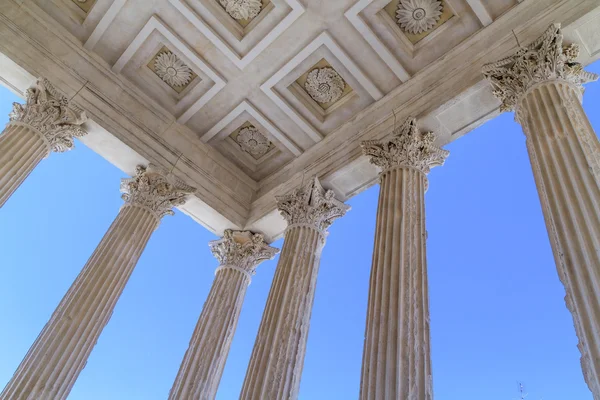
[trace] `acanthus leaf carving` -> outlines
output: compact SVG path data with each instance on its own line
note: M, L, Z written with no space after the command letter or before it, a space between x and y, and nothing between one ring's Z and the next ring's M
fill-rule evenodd
M9 116L10 122L17 122L31 126L40 133L48 144L52 152L65 152L71 150L74 146L74 138L83 137L87 132L80 126L88 120L85 112L72 105L68 99L56 90L52 84L45 78L40 78L33 87L28 89L26 93L26 104L13 103L13 109Z
M234 266L242 269L252 276L257 266L263 261L273 259L280 250L270 246L266 243L262 234L255 233L248 231L236 231L227 229L221 239L209 242L209 245L212 252L222 266Z
M425 174L429 173L431 168L443 165L450 152L434 145L435 135L431 132L422 134L417 127L417 119L409 117L401 126L395 129L390 140L384 141L366 141L361 144L363 154L370 157L371 163L385 170L395 167L404 167L417 169Z
M188 198L196 190L192 187L187 185L177 178L158 167L151 164L147 167L140 165L136 167L135 175L131 178L122 179L120 188L123 200L130 204L142 206L152 211L159 219L166 215L174 215L173 208L185 204Z
M344 216L346 212L350 210L351 207L336 199L333 190L324 190L318 178L314 177L307 185L298 189L287 195L276 197L278 209L283 217L289 225L302 224L310 225L323 232L338 218Z
M576 61L579 54L579 46L574 44L563 48L563 36L560 24L552 24L543 35L530 45L517 51L514 55L484 66L483 73L492 86L494 95L502 101L501 111L511 111L516 109L519 100L525 92L534 85L541 82L557 79L571 83L583 93L583 84L597 80L598 76L583 70L582 65Z

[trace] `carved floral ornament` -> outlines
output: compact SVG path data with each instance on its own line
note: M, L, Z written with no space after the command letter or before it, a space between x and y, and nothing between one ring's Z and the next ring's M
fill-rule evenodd
M227 13L233 18L237 20L246 20L255 18L260 12L262 8L262 4L261 0L219 0L220 4L224 7Z
M135 175L131 178L122 179L120 188L122 195L122 199L128 203L142 206L148 208L160 218L166 215L174 215L172 208L183 205L191 194L196 190L192 187L187 185L177 178L163 170L151 164L147 167L140 165L136 167Z
M483 73L492 86L494 95L502 101L501 111L511 111L515 110L519 100L526 91L534 85L541 82L558 79L565 81L575 86L583 93L583 84L597 80L598 76L583 70L582 65L576 61L579 54L579 47L575 44L563 47L563 36L560 24L553 24L542 36L530 45L521 49L514 55L483 67Z
M232 266L240 268L252 275L254 274L257 266L263 261L273 259L280 249L269 246L265 241L263 235L246 231L234 231L229 229L224 232L223 238L209 243L210 248L212 253L222 266Z
M304 224L311 225L323 232L338 218L344 216L351 207L336 199L333 191L324 189L321 185L319 180L316 176L305 186L295 190L288 195L276 197L278 209L283 217L287 222L288 226L296 224Z
M256 127L252 126L247 126L240 130L236 139L237 142L243 150L249 153L254 157L259 158L265 155L269 151L270 145L269 141Z
M192 70L177 56L171 52L162 52L156 56L154 63L156 74L165 82L171 86L176 87L183 87L191 81L193 74Z
M319 103L327 103L334 102L340 99L344 91L346 84L342 77L331 67L325 67L323 68L317 68L311 71L308 75L305 84L305 89L312 99Z
M386 141L366 141L361 144L364 155L370 156L371 163L385 170L396 167L404 167L417 169L425 174L429 173L431 168L443 165L450 152L434 145L435 137L433 133L429 132L422 134L417 127L417 119L409 117L401 126L395 129L390 140Z
M443 6L441 1L433 0L401 0L398 6L396 13L397 21L401 28L412 34L420 34L430 30L438 23L442 16Z
M26 104L13 103L13 109L9 116L10 122L27 124L36 129L49 145L52 152L63 152L71 150L74 146L74 138L83 137L87 132L80 126L87 121L86 113L70 103L68 99L57 91L51 83L45 78L39 78L34 87L28 89L26 93Z

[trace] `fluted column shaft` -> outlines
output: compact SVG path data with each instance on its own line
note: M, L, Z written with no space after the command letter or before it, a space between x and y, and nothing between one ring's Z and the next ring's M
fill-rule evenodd
M505 111L516 110L516 119L523 127L538 192L560 279L565 286L567 306L572 313L582 355L581 363L585 379L596 400L600 400L600 143L581 105L585 84L597 80L598 76L588 72L577 61L580 47L576 44L564 45L561 25L553 24L534 42L506 58L484 66L483 73L493 87L494 93L502 102L501 109Z
M250 281L248 275L232 268L225 268L218 271L215 279L195 329L169 397L170 400L207 400L215 398L220 380L234 335L248 285Z
M382 168L373 257L370 282L360 392L360 400L433 400L430 344L428 285L426 257L426 239L424 195L427 187L427 175L432 167L442 165L449 153L435 145L434 133L420 133L416 119L408 117L402 125L393 131L390 139L383 141L367 141L362 143L363 154L369 156L372 163Z
M95 251L30 349L11 380L0 395L1 400L57 400L66 399L79 374L85 366L87 359L112 313L117 301L125 286L139 258L158 222L156 215L145 208L127 204L122 209Z
M565 286L567 306L572 313L582 355L581 362L585 378L596 400L600 400L600 143L581 105L581 90L564 81L554 80L535 85L521 100L518 111L527 139L527 146L560 279Z
M0 395L0 400L61 400L66 399L79 374L83 369L92 350L109 319L120 296L151 235L164 215L173 214L172 208L185 203L188 195L193 189L164 171L151 165L147 167L138 166L134 177L121 180L122 197L126 202L100 243L68 291L17 369L14 375Z
M223 238L209 243L213 253L220 262L213 285L207 299L169 396L169 400L211 400L215 398L240 315L247 288L258 264L267 259L271 259L277 254L278 250L266 244L262 235L246 231L225 230Z
M285 235L284 243L259 330L244 383L240 399L250 400L271 399L296 399L298 395L304 359L321 252L324 244L323 233L312 227L299 225L289 227Z
M392 168L382 174L378 208L372 269L371 271L360 400L391 399L432 400L428 290L426 258L426 239L424 201L426 178L424 173L415 169L405 168Z
M288 223L283 247L253 350L240 397L241 400L296 400L298 396L308 336L311 315L321 254L325 243L326 229L338 218L344 215L351 208L335 199L333 191L323 189L316 176L306 186L296 190L288 195L277 198L279 210Z
M49 154L50 150L49 144L40 133L33 128L25 124L19 123L9 123L0 136L0 208L4 205L8 199L40 162L43 159Z

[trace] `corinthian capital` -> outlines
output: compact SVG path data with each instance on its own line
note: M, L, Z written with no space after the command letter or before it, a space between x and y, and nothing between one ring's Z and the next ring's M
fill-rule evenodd
M250 232L251 231L235 231L227 229L224 233L223 238L209 243L210 249L221 265L240 268L245 272L251 275L255 273L256 268L262 261L273 259L280 249L269 246L265 241L263 235Z
M494 95L502 101L501 111L511 111L515 109L520 98L528 89L537 83L557 79L566 81L576 86L583 92L583 84L597 80L598 76L583 70L582 65L576 61L579 54L579 45L573 44L563 48L563 36L560 24L553 24L543 35L530 45L521 49L513 55L494 63L483 66L483 73L493 87Z
M145 207L149 209L156 214L159 219L166 215L174 215L172 208L185 204L187 197L196 190L192 187L187 185L177 178L163 170L151 164L147 167L141 165L137 166L135 175L131 178L122 179L120 188L123 200L128 203Z
M324 231L332 224L334 220L345 215L346 212L350 210L351 207L336 199L333 191L324 189L316 176L308 184L300 188L285 196L279 196L276 198L279 211L289 225L300 224L307 224L313 226L320 231Z
M434 145L435 135L430 132L422 134L417 127L417 119L410 117L399 127L393 131L392 138L387 141L366 141L361 144L364 155L370 156L371 163L380 167L384 170L395 167L401 167L414 168L426 174L429 173L431 168L437 166L441 166L449 155L449 151L438 148Z
M85 136L86 132L81 126L87 119L85 112L70 104L69 100L57 91L51 83L46 78L40 78L34 87L28 89L26 95L26 104L13 103L13 109L9 117L11 122L20 122L31 126L43 135L51 150L57 152L64 152L70 150L74 147L73 138Z

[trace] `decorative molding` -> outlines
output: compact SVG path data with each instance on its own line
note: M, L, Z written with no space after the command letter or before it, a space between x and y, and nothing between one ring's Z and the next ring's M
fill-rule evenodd
M226 86L226 81L214 70L205 62L174 33L154 15L143 28L121 56L112 68L113 72L120 73L123 69L153 32L157 31L166 38L169 43L183 54L191 63L190 67L194 67L201 71L205 74L213 81L214 85L179 116L177 120L179 123L184 124L218 93Z
M240 55L219 35L183 0L169 0L170 3L212 43L241 70L245 69L257 56L271 44L301 16L305 11L304 6L297 0L284 0L292 9L281 22L277 25L245 55ZM211 12L200 1L198 5L207 13Z
M406 31L412 34L419 34L431 30L441 18L443 5L440 0L401 0L396 13L397 23Z
M151 211L160 219L166 215L174 215L172 208L179 206L184 205L190 195L194 193L195 189L161 168L151 164L147 167L140 165L136 167L135 175L131 178L122 179L120 188L123 200L129 204L145 207Z
M409 117L402 125L393 131L391 139L382 141L365 141L361 143L363 154L370 157L371 163L381 168L384 173L388 169L402 167L416 169L427 175L431 168L443 165L445 160L449 156L449 151L441 149L434 145L435 137L431 131L423 134L418 130L416 118Z
M270 78L260 87L262 91L308 135L312 139L316 142L322 141L322 136L315 127L296 111L275 91L274 86L291 72L297 66L319 48L323 46L328 49L358 82L367 93L376 101L382 98L383 94L352 60L330 35L326 30L303 49Z
M256 268L261 262L272 259L279 253L279 249L269 246L264 239L262 234L255 233L248 231L235 231L228 228L221 239L209 242L209 248L222 267L233 266L240 268L250 275L254 275Z
M484 27L489 25L494 21L481 0L466 0L470 7L473 11ZM523 0L519 0L519 2L521 1Z
M573 44L567 47L563 47L563 35L560 24L552 24L543 35L527 47L521 49L511 56L487 65L483 66L483 74L492 86L494 95L502 101L501 111L512 111L516 109L520 100L529 89L538 83L549 80L558 79L568 82L576 87L583 93L583 84L598 80L598 75L583 70L582 65L576 61L579 54L579 45Z
M26 90L26 104L13 103L13 108L9 116L10 123L17 124L25 124L34 128L40 135L51 151L58 152L65 152L71 150L74 146L74 138L84 137L87 132L81 127L87 120L86 112L71 104L67 98L56 90L54 86L45 78L39 78L34 86Z
M276 197L277 202L277 206L282 216L287 222L288 226L297 225L309 225L324 233L334 220L345 215L351 208L351 207L336 199L333 190L324 190L318 178L314 177L308 184L295 190L290 194Z
M342 97L346 84L342 77L331 67L326 67L324 68L317 68L309 72L305 85L305 89L312 99L319 103L328 103L337 101Z
M201 137L201 140L206 143L218 134L232 122L242 113L246 112L251 116L271 134L271 136L279 142L293 154L296 156L302 155L302 150L297 146L280 130L272 123L247 100L245 100L241 103Z
M344 15L354 27L364 38L367 42L396 76L402 82L406 82L412 77L397 58L377 36L360 15L368 6L376 0L358 0Z
M112 4L96 26L91 34L84 44L84 48L88 50L92 50L107 30L117 16L120 11L127 1L128 0L115 0Z

